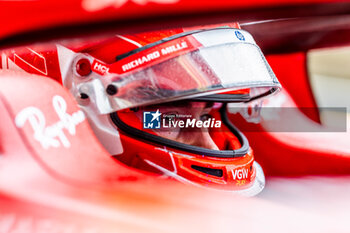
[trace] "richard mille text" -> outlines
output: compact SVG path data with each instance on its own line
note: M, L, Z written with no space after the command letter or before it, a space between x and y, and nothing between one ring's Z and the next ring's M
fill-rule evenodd
M176 52L180 50L184 49L188 47L187 43L184 41L180 43L179 43L163 48L159 51L154 51L150 53L140 57L126 64L122 65L122 69L124 72L130 70L139 66L145 63L145 64L160 57L162 56L160 55L165 55Z

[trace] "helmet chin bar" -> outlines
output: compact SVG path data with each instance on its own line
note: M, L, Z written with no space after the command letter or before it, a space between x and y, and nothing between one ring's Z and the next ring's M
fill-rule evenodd
M134 137L147 141L172 148L181 150L200 155L204 155L209 157L226 158L237 158L245 156L249 151L249 143L247 139L242 132L239 131L228 119L226 109L226 104L223 105L220 110L221 120L238 139L241 144L241 148L234 150L217 150L209 149L178 142L173 140L168 139L155 135L151 134L135 128L123 122L119 117L117 111L110 114L111 119L114 124L121 130L127 134Z

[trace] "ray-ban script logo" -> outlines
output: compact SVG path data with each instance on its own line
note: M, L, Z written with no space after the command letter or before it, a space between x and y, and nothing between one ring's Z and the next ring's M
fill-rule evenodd
M66 112L67 108L67 105L63 97L57 95L53 97L52 102L53 107L59 119L59 121L51 125L47 126L45 117L42 111L35 107L28 107L22 110L15 118L15 122L18 127L22 128L28 120L34 132L34 137L41 145L45 149L52 147L56 148L62 145L68 149L71 145L64 131L64 129L71 135L76 135L76 126L84 121L85 117L84 113L80 110L70 115Z

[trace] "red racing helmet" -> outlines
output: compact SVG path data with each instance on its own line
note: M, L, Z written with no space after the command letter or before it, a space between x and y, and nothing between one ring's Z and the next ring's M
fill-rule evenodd
M246 137L228 119L226 113L227 103L237 103L242 104L253 103L279 90L281 86L253 38L247 31L241 30L236 23L228 25L212 26L196 28L178 29L122 35L118 35L87 44L81 43L78 48L64 42L57 45L57 55L62 84L71 91L86 114L97 136L112 156L130 166L149 171L160 173L191 184L252 195L259 193L263 189L265 182L264 174L258 163L254 161L253 152ZM10 65L18 69L20 65L13 61Z

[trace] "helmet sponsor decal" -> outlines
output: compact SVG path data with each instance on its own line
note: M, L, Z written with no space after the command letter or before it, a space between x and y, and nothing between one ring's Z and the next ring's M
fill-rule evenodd
M231 171L233 180L237 181L235 182L236 186L241 186L245 185L248 181L250 175L251 175L248 168L239 168L241 169L236 169Z
M245 37L244 36L240 31L236 30L235 33L236 37L241 41L245 41Z
M72 145L71 144L66 135L64 129L71 135L76 135L76 126L85 120L85 114L80 110L71 114L67 114L67 104L63 97L56 95L52 99L52 105L59 119L59 121L51 125L47 126L45 116L43 112L39 109L35 107L31 106L25 108L16 115L15 122L16 126L20 128L24 127L25 123L28 122L31 126L34 132L33 136L35 140L39 142L44 149L47 149L51 147L57 148L61 146L68 148Z
M96 60L94 60L91 66L91 69L95 72L101 75L103 75L109 72L109 68L110 69L108 65Z
M199 43L194 40L190 38L181 38L180 40L170 41L158 46L153 47L144 51L131 55L116 62L112 64L107 64L98 60L94 59L91 65L91 70L100 75L104 75L108 73L112 73L123 74L134 70L140 67L144 68L150 65L164 61L180 55L193 50L200 45Z
M233 179L238 180L247 179L248 177L249 172L247 168L242 168L244 169L237 169L233 171L232 172Z
M178 43L170 45L166 47L160 48L160 49L141 56L123 65L122 66L122 71L125 72L132 69L136 68L141 65L145 63L145 64L148 63L153 60L160 58L161 56L165 56L169 54L177 52L181 50L183 50L189 47L186 41L182 41L181 43Z

